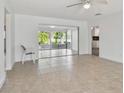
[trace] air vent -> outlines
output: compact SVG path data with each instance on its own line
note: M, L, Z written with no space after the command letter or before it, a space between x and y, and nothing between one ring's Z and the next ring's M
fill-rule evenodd
M96 13L95 16L99 16L103 14L100 13Z

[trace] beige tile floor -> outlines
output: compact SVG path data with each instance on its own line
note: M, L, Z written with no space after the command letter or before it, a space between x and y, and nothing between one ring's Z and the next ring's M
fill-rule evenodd
M7 80L4 86L0 92L1 93L122 93L122 64L116 63L93 56L84 55L82 56L74 56L62 57L47 59L41 59L35 64L34 64L31 62L27 62L23 65L20 63L16 63L14 66L13 70L8 72L7 75Z

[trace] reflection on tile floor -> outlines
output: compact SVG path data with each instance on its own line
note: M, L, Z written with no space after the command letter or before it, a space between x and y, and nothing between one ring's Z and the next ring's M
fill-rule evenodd
M70 55L74 55L78 54L78 51L76 51L69 49L57 49L55 50L43 50L39 51L39 58L46 58L50 57L63 56Z
M14 66L13 70L8 72L7 75L7 80L4 86L0 92L1 93L122 93L122 64L116 63L106 60L104 60L94 56L82 55L84 56L74 56L62 57L45 59L41 59L35 64L34 64L31 62L25 62L24 66L20 63L16 63Z

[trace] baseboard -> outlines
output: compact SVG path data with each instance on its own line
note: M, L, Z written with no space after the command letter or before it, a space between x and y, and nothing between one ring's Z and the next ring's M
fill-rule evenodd
M29 62L34 60L26 60L23 62ZM23 61L17 61L14 63L21 63ZM36 58L36 60L37 60L37 59Z
M23 61L27 62L28 61L32 61L32 59L26 59ZM21 60L15 60L15 63L21 62Z
M6 69L7 71L12 70L15 63L14 61L13 64L6 67Z
M123 64L123 62L115 60L108 58L100 56L100 58L106 60L117 63Z
M0 89L1 89L5 82L6 78L6 74L2 76L0 76Z
M8 66L6 68L7 71L12 70L13 65L12 67L12 65Z

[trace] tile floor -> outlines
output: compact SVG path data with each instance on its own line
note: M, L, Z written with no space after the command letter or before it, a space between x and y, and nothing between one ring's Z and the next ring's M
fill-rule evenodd
M25 62L24 66L20 63L16 63L14 66L13 70L8 72L7 75L7 80L0 93L122 93L122 68L123 70L122 64L112 62L107 60L101 59L97 57L88 55L85 55L81 56L74 56L62 57L45 59L41 59L35 64L34 64L31 62Z

